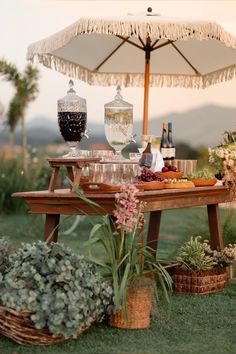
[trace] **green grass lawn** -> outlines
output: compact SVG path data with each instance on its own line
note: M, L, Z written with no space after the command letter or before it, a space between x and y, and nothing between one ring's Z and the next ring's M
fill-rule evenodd
M209 238L207 212L205 207L200 207L196 208L192 208L166 211L162 213L160 236L158 248L158 254L159 258L173 257L177 248L191 236L201 235L205 238ZM19 214L17 215L11 214L9 215L0 215L0 236L7 236L13 244L19 244L22 242L31 242L39 239L43 239L44 216L40 215L26 214ZM75 220L76 216L66 217L62 216L59 231L59 241L64 243L76 251L79 251L88 237L91 224L88 218L83 218L72 232L68 235L63 233L72 226ZM236 219L235 217L236 211L231 211L227 209L221 209L221 218L223 230L223 236L226 244L230 242L236 243Z
M158 310L157 319L153 319L150 328L143 330L120 330L109 327L105 323L93 326L75 340L58 345L47 347L25 346L20 346L4 337L0 337L0 354L32 354L37 353L58 354L109 354L113 353L118 354L126 353L133 354L147 354L152 353L159 354L206 354L231 354L235 353L236 338L235 334L236 322L236 291L235 286L231 285L226 288L222 293L200 296L195 296L173 295L171 309L168 317L168 310L165 304L161 302L158 306Z
M158 313L152 320L150 328L145 330L121 330L110 328L104 323L95 325L75 340L58 345L47 347L21 346L0 335L0 354L31 354L42 353L85 354L114 353L118 354L127 353L131 354L168 353L180 354L217 353L222 354L235 353L236 339L235 333L236 323L236 285L230 285L221 293L199 296L173 295L170 309L161 298L158 304ZM158 254L158 258L173 258L177 248L192 235L201 235L208 238L208 229L206 208L201 207L163 212L161 231ZM31 242L38 239L42 239L43 231L43 217L38 215L0 215L0 236L8 236L13 245L23 242ZM75 217L68 220L64 218L60 228L59 241L64 243L76 251L84 251L83 243L87 240L90 226L87 220L82 220L70 235L62 234L74 223ZM224 233L225 243L232 242L236 243L236 222L235 213L231 215L229 211L222 209L221 216Z

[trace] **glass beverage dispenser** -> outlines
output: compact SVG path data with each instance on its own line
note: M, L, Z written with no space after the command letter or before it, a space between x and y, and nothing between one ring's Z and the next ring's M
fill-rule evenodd
M127 145L132 141L133 121L133 105L129 103L124 101L121 95L121 90L120 86L117 86L117 93L113 101L109 102L104 105L105 111L105 135L108 142L115 150L115 159L118 160L123 159L121 152L123 148Z
M60 130L62 136L69 146L71 150L68 154L62 157L78 157L79 155L78 143L86 133L85 133L87 121L87 114L86 99L79 97L74 89L74 84L71 79L69 82L69 89L66 96L62 98L57 101L58 119L58 123Z

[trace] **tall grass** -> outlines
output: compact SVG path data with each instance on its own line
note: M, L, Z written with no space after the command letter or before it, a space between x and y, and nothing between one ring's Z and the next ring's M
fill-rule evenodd
M231 208L228 210L226 210L225 215L225 219L223 223L223 228L222 226L223 232L224 242L226 245L231 243L232 244L236 243L236 222L235 224L236 216L236 210L235 208Z
M27 176L22 169L22 164L20 159L0 159L0 213L8 214L17 212L17 213L25 211L25 204L21 198L12 198L12 193L16 192L20 192L47 188L48 184L48 178L51 171L49 167L42 165L42 163L29 163L29 170Z

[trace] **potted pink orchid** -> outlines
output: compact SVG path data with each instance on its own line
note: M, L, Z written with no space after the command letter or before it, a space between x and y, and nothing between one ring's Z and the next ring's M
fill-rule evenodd
M168 301L168 290L172 290L172 279L166 270L161 264L157 262L154 254L151 249L143 244L144 204L138 200L137 196L138 190L134 185L124 183L121 187L120 192L115 194L116 207L112 216L102 217L101 222L97 224L92 228L90 236L89 245L91 259L105 269L107 274L111 279L114 293L113 304L113 311L108 321L110 325L120 328L147 328L150 322L150 313L153 295L155 291L156 283L152 274L156 274ZM99 242L103 247L105 251L105 259L92 257L92 246ZM85 198L77 188L80 197ZM138 308L134 307L137 303ZM95 207L94 201L92 206ZM87 202L91 202L86 198Z

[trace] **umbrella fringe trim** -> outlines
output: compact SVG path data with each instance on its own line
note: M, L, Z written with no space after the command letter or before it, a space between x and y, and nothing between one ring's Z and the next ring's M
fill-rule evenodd
M124 87L131 87L135 86L140 87L144 86L144 74L112 73L106 73L92 72L78 65L60 58L47 54L38 54L34 59L42 64L46 67L57 71L68 76L81 80L91 85L104 86L120 85ZM175 87L203 89L221 82L225 82L236 78L236 64L226 68L201 76L159 74L150 74L149 84L150 86L165 87Z
M175 41L180 40L186 40L190 39L205 40L215 39L220 41L228 47L236 48L236 37L223 29L225 28L214 22L209 22L205 21L195 22L190 21L173 23L172 21L160 22L156 23L152 22L144 22L132 20L132 16L130 22L114 19L91 19L82 18L66 28L40 41L33 43L28 47L27 54L27 59L33 61L34 55L52 52L65 45L79 35L84 34L91 34L93 33L111 35L131 36L133 35L145 39L147 34L154 39L158 38L163 39L167 39Z

